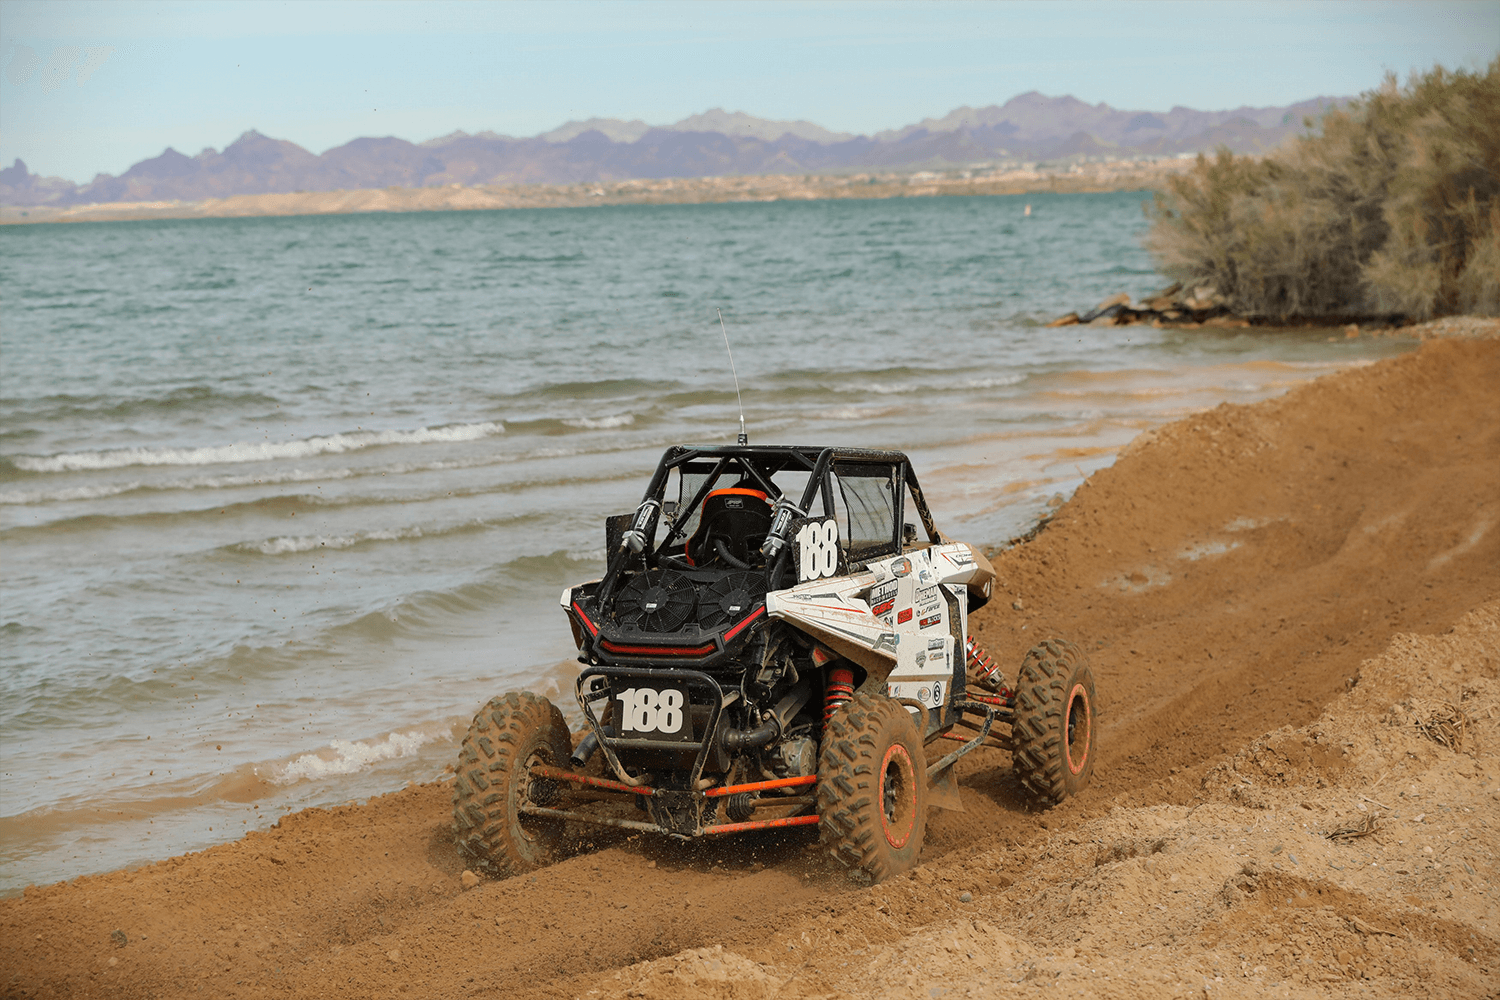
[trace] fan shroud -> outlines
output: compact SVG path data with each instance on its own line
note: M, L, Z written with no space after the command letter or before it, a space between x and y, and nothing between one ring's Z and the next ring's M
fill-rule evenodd
M717 629L744 618L755 606L763 601L767 590L763 573L754 572L733 572L726 575L706 588L700 597L698 623L704 629Z
M649 632L668 633L677 631L693 617L697 604L697 596L693 583L679 573L660 569L651 569L634 577L619 593L614 602L614 615L623 625L636 627Z

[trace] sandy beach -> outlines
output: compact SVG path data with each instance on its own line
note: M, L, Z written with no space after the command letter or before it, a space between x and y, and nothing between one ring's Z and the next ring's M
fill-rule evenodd
M822 175L778 175L652 179L576 184L498 184L303 192L245 195L191 202L126 202L59 207L0 206L0 224L316 215L373 212L421 212L630 205L653 205L981 195L1010 195L1037 192L1094 192L1140 190L1160 186L1168 175L1187 169L1193 160L1167 159L1151 161L1126 160L1019 169L986 169Z
M1078 993L1099 997L1483 997L1500 991L1500 847L1500 322L1434 325L1431 332L1481 334L1428 340L1417 352L1332 374L1262 403L1220 406L1143 434L1061 506L1033 539L993 555L1002 593L974 619L978 639L1010 673L1034 639L1059 634L1087 645L1098 681L1103 731L1094 785L1082 796L1046 813L1026 808L1004 752L981 750L959 763L966 811L933 813L922 867L870 890L851 883L804 834L680 846L656 839L612 838L535 875L467 887L451 839L447 783L417 784L364 803L300 812L238 841L140 868L40 887L0 902L0 988L14 997L530 996L568 998L947 997Z

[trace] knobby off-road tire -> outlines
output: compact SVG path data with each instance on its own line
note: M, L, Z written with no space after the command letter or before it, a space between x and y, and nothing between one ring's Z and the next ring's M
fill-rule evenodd
M571 748L570 731L559 709L547 700L528 692L510 693L493 699L477 714L462 742L453 793L454 831L460 856L474 867L498 878L516 875L549 864L564 830L562 821L543 817L525 817L519 810L528 804L550 806L557 797L556 782L530 778L529 767L540 764L566 767Z
M1082 649L1062 639L1048 639L1029 649L1019 670L1011 742L1014 771L1029 793L1054 804L1085 789L1091 777L1097 750L1096 702L1094 680Z
M927 800L926 768L921 735L906 708L879 694L859 694L835 713L826 725L820 750L818 777L818 806L821 842L839 862L865 873L876 883L916 866L924 838Z

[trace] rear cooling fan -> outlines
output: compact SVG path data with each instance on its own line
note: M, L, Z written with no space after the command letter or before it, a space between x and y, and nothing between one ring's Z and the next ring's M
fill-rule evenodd
M764 574L752 572L730 573L704 590L700 607L699 625L706 629L716 629L745 617L764 597L766 590Z
M619 593L615 600L615 615L623 625L633 625L646 631L662 633L677 631L692 617L697 600L692 583L680 574L658 569L653 569L636 576Z

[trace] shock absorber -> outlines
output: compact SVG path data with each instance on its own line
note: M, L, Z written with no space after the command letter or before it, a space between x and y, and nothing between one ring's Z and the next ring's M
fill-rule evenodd
M977 684L990 691L1004 695L1009 693L1005 685L1002 674L989 655L972 637L968 637L966 650L968 667Z
M822 723L826 726L836 710L852 700L854 691L852 670L845 668L835 668L829 672L825 698L825 710Z

